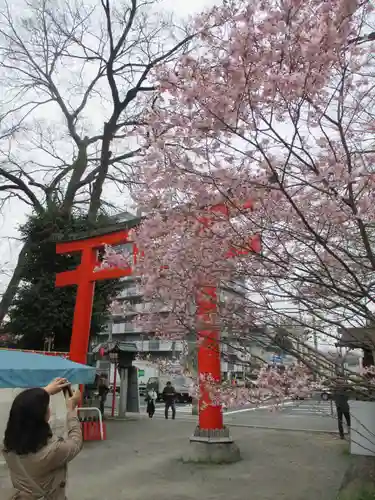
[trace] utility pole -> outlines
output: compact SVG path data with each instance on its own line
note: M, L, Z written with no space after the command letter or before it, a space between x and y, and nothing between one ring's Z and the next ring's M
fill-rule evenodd
M114 319L112 314L108 323L108 343L111 343L113 339L113 329Z
M318 338L316 328L316 319L314 315L313 318L313 335L314 349L316 353L318 350ZM314 371L314 380L316 381L318 377L316 371Z
M52 348L53 348L54 340L54 334L49 334L45 339L45 351L50 352L51 352Z
M196 331L190 331L187 336L187 350L186 363L186 367L188 371L192 373L193 377L197 376L198 371L197 368L197 335ZM192 415L198 415L198 399L195 397L193 397L192 406Z
M317 350L318 350L318 339L316 331L314 329L314 334L313 332L314 338L314 349Z
M314 344L314 348L317 352L318 348L318 338L316 330L316 319L314 315L313 320L313 334Z

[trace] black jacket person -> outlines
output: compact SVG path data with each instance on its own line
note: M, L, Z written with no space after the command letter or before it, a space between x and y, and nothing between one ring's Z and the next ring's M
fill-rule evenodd
M338 427L340 438L344 440L343 420L344 416L347 423L348 429L350 429L350 419L349 398L348 389L343 379L338 379L334 388L333 393L333 398L336 406L337 412Z
M163 391L163 398L165 402L165 419L168 419L169 408L173 409L172 410L172 419L175 419L176 412L175 401L176 397L176 393L175 389L170 381L168 381Z
M102 414L103 417L104 415L104 409L107 396L107 395L109 391L109 386L108 377L106 373L104 373L99 376L98 381L98 390L100 402L100 410Z

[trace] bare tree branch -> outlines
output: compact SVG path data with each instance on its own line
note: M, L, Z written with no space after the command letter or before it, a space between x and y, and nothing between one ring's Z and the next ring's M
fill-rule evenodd
M69 215L77 204L88 208L89 219L95 220L100 209L109 203L102 197L106 183L115 183L116 187L126 191L133 183L130 175L136 166L136 161L148 145L142 137L133 144L137 128L145 126L144 113L155 100L155 88L151 73L159 63L169 61L186 50L192 37L184 27L175 26L172 21L164 21L153 8L154 1L123 0L120 4L111 0L101 0L99 8L96 1L42 0L36 3L31 0L23 0L24 9L5 0L0 0L0 80L5 96L0 109L0 135L5 144L1 148L3 159L0 171L0 202L8 206L20 199L27 210L31 208L39 213L57 209ZM9 302L8 297L0 310L0 323L4 318ZM13 280L6 298L13 294L18 285ZM20 275L23 259L17 264L15 277Z

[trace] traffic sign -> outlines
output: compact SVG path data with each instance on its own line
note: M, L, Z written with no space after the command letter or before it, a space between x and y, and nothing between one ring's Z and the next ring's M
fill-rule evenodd
M275 364L280 363L282 363L282 356L278 355L273 355L271 359L271 362Z

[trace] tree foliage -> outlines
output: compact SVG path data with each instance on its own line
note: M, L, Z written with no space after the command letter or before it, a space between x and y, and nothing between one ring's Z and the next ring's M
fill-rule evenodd
M181 26L176 26L168 16L161 16L154 0L97 1L93 0L23 0L16 5L6 0L0 0L0 80L2 91L0 136L4 139L0 144L0 206L10 203L11 208L32 210L41 215L58 206L69 217L75 207L84 206L91 221L95 222L98 213L104 206L113 208L113 194L124 193L134 181L132 177L134 159L141 157L149 142L137 133L143 122L143 112L153 106L156 88L151 73L160 63L173 60L180 51L185 51L192 36ZM25 239L25 245L21 250L14 273L0 303L0 322L4 318L22 275L28 243Z
M180 324L194 325L195 317L189 303L199 286L242 279L242 298L226 302L220 321L238 332L241 343L258 326L295 325L295 337L316 332L332 346L337 342L341 329L374 324L375 263L374 242L374 164L373 129L375 110L373 59L373 8L370 3L340 0L330 2L261 0L252 2L232 0L196 18L200 48L181 58L180 63L157 68L161 97L149 114L145 130L150 142L138 176L148 187L140 186L136 194L138 202L149 209L149 216L138 233L138 244L146 249L142 266L146 293L171 304L180 317L163 323L154 317L159 329L183 336L187 331ZM253 235L262 235L262 252L253 252ZM310 359L316 361L315 352Z
M56 255L56 242L54 237L58 234L61 238L66 238L76 233L107 226L109 222L109 218L103 215L99 216L97 222L93 225L88 224L86 215L75 212L71 217L63 216L59 210L42 216L38 215L32 215L21 229L22 237L31 241L30 248L27 254L20 288L13 302L9 312L9 321L6 331L23 336L19 346L26 349L44 349L46 336L54 334L54 350L63 351L69 351L73 315L76 295L76 287L55 288L55 277L57 273L70 269L74 269L80 260L80 255ZM118 280L97 281L95 292L91 328L91 335L96 335L101 331L108 318L108 308L111 302L124 285Z

